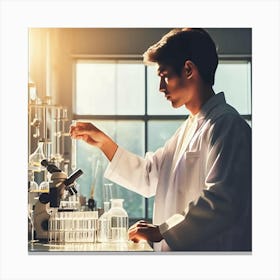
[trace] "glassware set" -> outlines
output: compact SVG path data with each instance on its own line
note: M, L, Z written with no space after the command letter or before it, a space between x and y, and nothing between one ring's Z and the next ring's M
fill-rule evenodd
M48 225L48 239L49 243L72 243L79 242L81 243L86 242L90 243L103 242L128 242L128 217L127 213L123 207L123 199L111 199L111 209L109 209L109 202L104 202L104 212L98 219L98 211L59 211L54 209L50 217Z
M48 238L49 243L86 242L97 242L97 231L98 211L63 211L59 212L54 210L49 219Z

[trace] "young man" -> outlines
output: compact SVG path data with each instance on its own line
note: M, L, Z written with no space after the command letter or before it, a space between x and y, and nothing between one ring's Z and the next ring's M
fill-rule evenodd
M251 251L251 129L234 108L225 103L224 93L215 94L212 88L218 61L215 44L205 30L196 28L174 29L167 34L157 43L149 48L144 55L144 62L149 63L156 63L158 67L158 74L160 78L160 90L175 109L184 105L190 112L189 117L163 147L153 153L149 152L142 158L127 151L117 145L112 139L90 123L79 122L70 128L70 135L77 139L82 139L88 143L101 149L110 161L109 165L105 173L105 177L117 183L146 197L155 196L153 219L153 224L149 224L145 221L139 221L129 229L129 238L136 242L143 239L153 242L155 251L179 250L184 251Z

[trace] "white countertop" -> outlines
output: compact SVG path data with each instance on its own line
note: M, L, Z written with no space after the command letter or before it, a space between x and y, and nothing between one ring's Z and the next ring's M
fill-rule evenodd
M150 246L147 241L142 241L138 243L135 243L131 241L126 242L118 243L109 242L111 243L66 243L60 244L38 243L28 243L28 249L30 253L35 252L129 252L135 251L142 252L150 252L154 250Z

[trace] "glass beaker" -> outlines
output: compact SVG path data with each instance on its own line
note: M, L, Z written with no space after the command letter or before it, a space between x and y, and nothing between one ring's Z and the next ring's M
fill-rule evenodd
M128 240L128 215L124 208L123 207L123 199L111 199L111 208L108 212L108 214L110 221L110 233L111 241L114 242L127 242Z

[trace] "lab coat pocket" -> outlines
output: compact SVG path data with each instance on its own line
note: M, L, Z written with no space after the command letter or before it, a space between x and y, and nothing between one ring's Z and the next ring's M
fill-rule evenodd
M202 188L201 184L202 180L201 175L201 161L200 152L185 152L184 157L184 164L185 180L186 194L189 199L192 200L196 199L200 194Z
M186 151L185 154L185 158L196 158L200 157L200 153L202 152L198 151Z
M197 184L199 183L198 180L200 177L200 152L185 152L184 156L185 160L185 170L188 175L188 182L190 179Z

